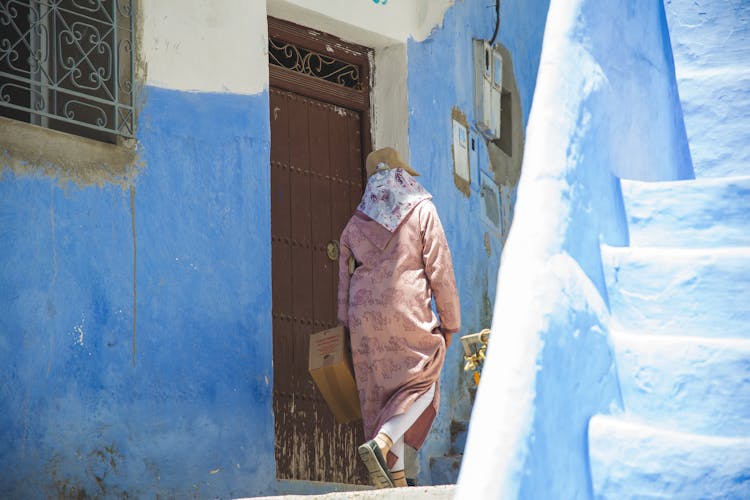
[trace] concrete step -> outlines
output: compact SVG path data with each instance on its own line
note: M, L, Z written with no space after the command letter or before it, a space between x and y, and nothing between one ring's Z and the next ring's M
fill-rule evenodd
M715 1L671 0L665 4L671 41L678 75L686 68L703 67L720 67L734 64L750 68L750 3L746 1Z
M750 175L750 128L746 123L746 117L750 115L750 67L723 66L715 68L703 68L683 71L678 80L679 93L683 104L683 109L696 178Z
M253 497L254 500L309 500L314 498L324 500L365 500L369 499L388 500L418 500L422 499L439 500L450 500L454 498L455 485L448 485L446 486L409 487L382 489L363 491L345 491L322 494L300 495L287 495L260 497ZM248 498L236 500L251 500Z
M616 417L596 415L589 422L589 451L594 497L598 499L745 499L750 498L750 439L709 437L695 434L680 433L657 428Z
M681 431L708 435L750 438L750 340L664 336L656 337L619 332L613 329L610 333L615 348L618 372L624 405L629 414L646 421L659 421L660 425Z
M622 188L629 225L631 246L680 247L701 248L735 246L750 246L750 176L741 176L712 179L700 179L684 181L656 182L622 181Z
M750 109L750 1L713 1L671 0L665 3L679 91L696 177L712 177L750 174L750 131L745 118Z
M750 247L710 248L702 249L617 247L603 245L602 257L610 304L613 325L621 330L652 335L750 338Z

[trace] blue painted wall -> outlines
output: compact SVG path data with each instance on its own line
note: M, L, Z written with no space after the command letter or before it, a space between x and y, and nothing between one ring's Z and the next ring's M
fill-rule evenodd
M138 125L139 153L143 166L131 192L115 186L82 187L39 176L4 175L0 182L0 466L1 497L29 498L65 495L116 496L123 492L135 497L227 497L271 491L275 468L273 452L271 309L268 94L246 96L180 92L146 87ZM136 319L135 364L133 355L134 315ZM137 284L134 310L134 278Z
M745 175L750 161L750 129L747 125L747 117L750 113L750 25L750 2L743 0L735 2L714 0L708 1L664 0L673 48L680 96L685 114L685 121L697 177L715 177Z
M591 415L618 410L622 403L608 331L607 291L602 269L600 244L627 245L629 237L619 180L615 175L646 180L692 178L693 174L676 86L662 2L619 0L605 3L592 0L559 0L550 5L540 68L527 129L527 141L514 225L504 250L492 327L506 334L492 337L472 419L456 498L593 498L588 457L587 428Z
M143 166L131 190L117 186L83 187L42 176L4 174L0 183L0 468L14 473L0 476L0 496L27 497L98 495L230 497L274 492L275 467L273 450L270 207L268 94L249 96L182 92L146 87L139 116L138 150ZM464 1L451 6L441 27L423 42L408 42L411 162L423 173L422 181L433 194L451 246L462 301L463 333L489 326L502 237L481 222L478 171L489 171L486 147L479 141L469 198L453 184L451 149L451 109L458 106L473 123L473 38L490 38L495 25L492 2ZM503 2L498 40L511 51L525 122L531 108L549 0L510 0ZM422 457L422 482L430 482L428 460L448 451L450 420L468 420L471 406L458 338L443 371L443 407ZM485 231L490 239L490 256L485 251Z
M481 139L477 139L477 162L471 165L472 179L469 198L454 185L451 147L452 135L452 108L457 107L465 114L470 125L474 122L474 92L473 39L491 39L495 24L494 3L474 0L455 3L446 13L442 26L423 42L410 41L408 47L408 68L410 161L421 174L420 180L433 195L451 249L460 296L462 316L462 333L476 332L490 326L502 245L501 234L482 222L478 177L480 169L492 177L486 146ZM545 21L549 0L510 0L501 2L501 24L496 42L505 45L512 55L516 80L522 103L524 126L528 115L537 75ZM439 457L447 452L450 441L449 428L451 420L467 421L471 411L471 400L468 388L473 385L470 374L463 372L463 353L457 335L448 353L441 381L443 393L441 408L430 438L422 450L421 482L432 483L428 466L430 457ZM485 232L489 236L491 252L487 254L484 244ZM507 186L507 193L515 197L515 186Z

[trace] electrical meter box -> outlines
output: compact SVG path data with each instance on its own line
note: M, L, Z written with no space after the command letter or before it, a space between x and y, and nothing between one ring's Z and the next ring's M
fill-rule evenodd
M475 90L475 113L477 130L490 140L500 139L501 133L502 80L502 56L498 48L491 45L487 41L474 39L474 48Z

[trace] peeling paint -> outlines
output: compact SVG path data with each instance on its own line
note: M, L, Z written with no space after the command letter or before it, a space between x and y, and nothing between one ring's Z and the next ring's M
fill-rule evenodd
M77 336L75 343L80 346L83 346L84 342L84 336L85 314L82 314L81 320L80 324L74 326L73 330L75 335Z
M0 116L0 135L3 139L0 148L0 180L6 169L18 177L40 175L58 179L58 184L62 187L71 182L81 187L96 186L101 187L107 184L116 184L124 188L132 185L142 165L137 161L135 141L123 141L123 145L109 144L6 118Z
M54 455L45 465L45 474L50 480L46 493L46 498L71 499L81 500L96 498L129 498L129 494L118 487L112 485L113 476L119 475L118 462L122 461L122 456L113 443L99 448L94 448L87 452L79 448L74 452L77 459L86 461L85 475L77 477L71 476L68 470L66 470L64 457L58 454Z
M136 140L120 138L117 144L110 144L6 118L0 116L0 181L7 170L18 177L39 175L56 179L59 186L64 187L71 182L79 187L104 186L112 183L124 189L133 185L143 165L138 156ZM142 0L133 0L135 51L133 60L135 88L140 88L146 77L147 65L142 52L143 26ZM140 108L144 105L142 92L134 92L134 111L137 117Z

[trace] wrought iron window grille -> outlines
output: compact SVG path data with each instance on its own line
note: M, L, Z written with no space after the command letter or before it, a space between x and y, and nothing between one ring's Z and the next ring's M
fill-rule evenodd
M360 77L360 66L315 52L284 41L269 37L268 51L270 64L284 68L355 90L362 90L363 86Z
M41 126L112 143L119 137L133 138L135 130L134 93L134 29L133 0L1 0L0 5L0 115Z

